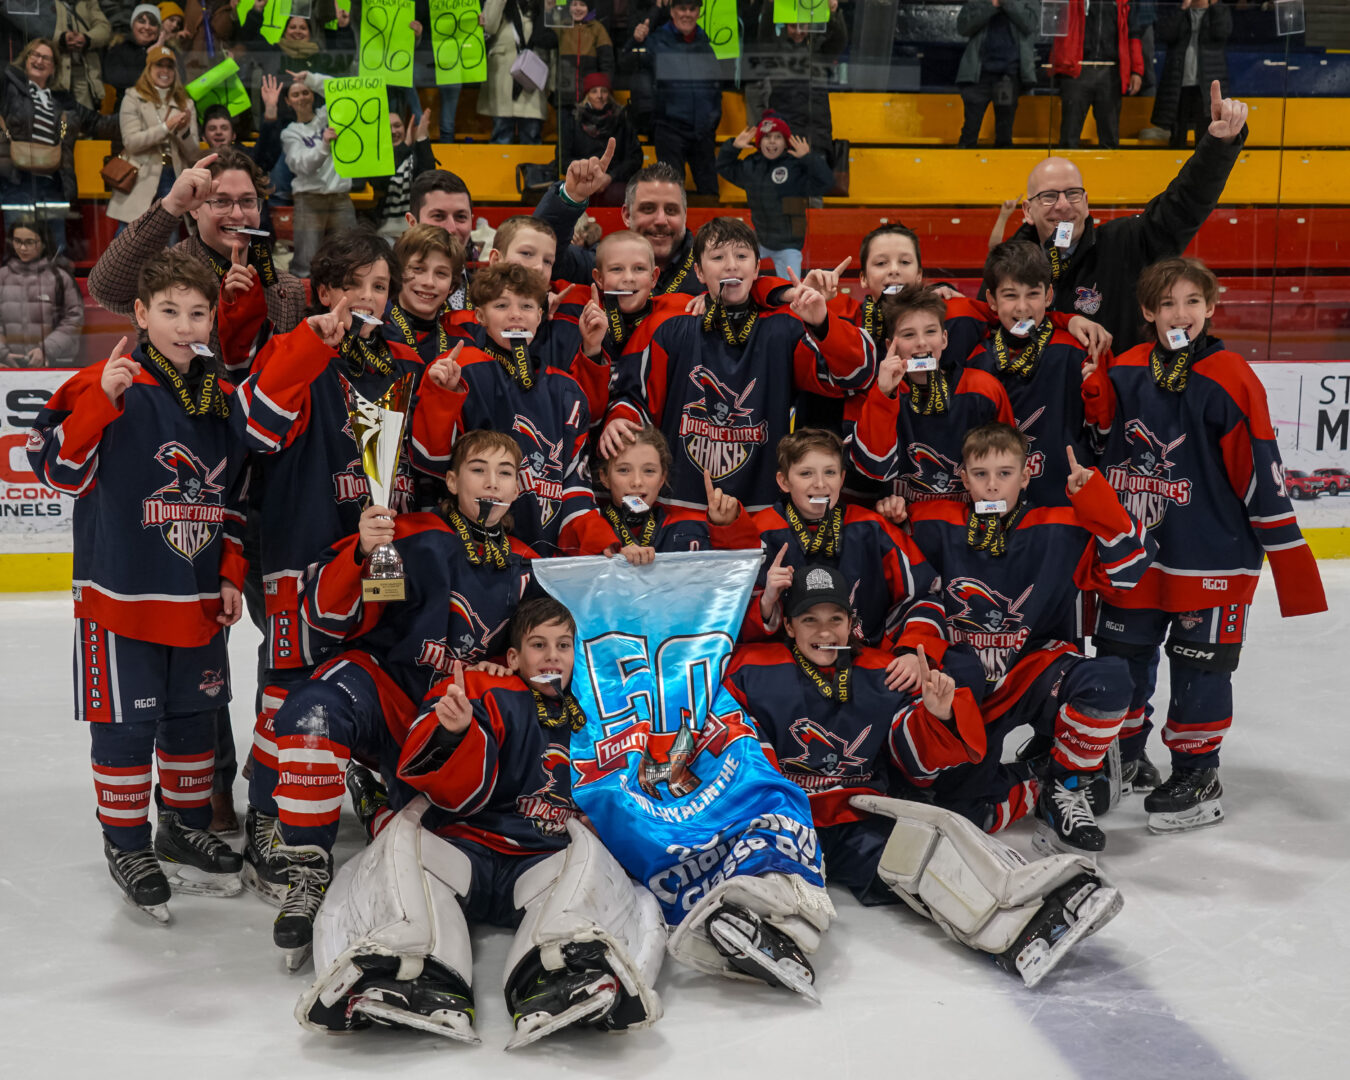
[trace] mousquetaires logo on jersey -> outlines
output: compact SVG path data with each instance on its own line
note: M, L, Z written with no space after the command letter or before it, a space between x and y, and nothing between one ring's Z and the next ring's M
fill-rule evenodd
M542 787L533 792L519 796L516 801L517 812L528 820L541 835L549 837L560 837L566 834L567 819L578 816L579 812L570 796L570 761L567 748L551 743L541 755L539 765L546 779Z
M825 790L837 786L841 778L870 780L873 774L866 757L856 753L873 730L870 724L854 739L849 741L807 717L792 722L789 732L802 750L801 755L780 759L784 773L798 785L808 792Z
M226 468L228 458L224 458L211 470L190 450L175 441L163 445L154 453L155 460L174 478L143 501L142 528L157 528L170 548L190 562L220 534L225 516L223 487L215 482Z
M1162 523L1169 505L1186 505L1191 501L1192 485L1190 479L1172 479L1172 473L1176 466L1168 456L1187 439L1185 433L1169 443L1162 440L1138 419L1131 419L1123 426L1130 460L1106 468L1106 477L1112 488L1116 490L1124 507L1147 530Z
M915 502L932 501L959 496L963 490L959 482L959 466L957 462L943 455L928 444L915 443L911 445L909 456L917 471L902 474L899 478L901 492L908 501Z
M521 491L533 494L538 502L540 525L547 525L557 514L562 502L564 465L563 456L564 440L550 441L532 420L517 414L513 420L512 431L523 451L520 469Z
M678 436L690 461L701 471L706 470L716 482L738 471L749 459L753 448L768 442L768 424L764 421L756 422L753 410L745 406L759 379L752 379L741 394L737 394L701 364L690 370L689 379L702 390L702 397L685 405L679 420Z
M445 639L423 639L416 662L420 665L431 667L437 675L449 674L456 659L468 664L475 663L492 654L491 643L509 624L509 618L501 621L494 627L489 627L473 606L470 600L458 592L451 591L449 607L449 626ZM522 594L526 582L522 577L521 588Z
M361 502L369 497L369 483L364 471L360 455L350 461L342 471L334 473L332 477L335 501L339 503ZM414 483L405 457L401 455L391 498L392 505L388 508L398 513L406 513L412 510L414 505ZM342 429L355 442L349 418Z
M953 641L971 646L980 657L987 681L994 682L1007 673L1010 658L1024 647L1029 637L1030 628L1024 625L1025 616L1021 609L1034 591L1033 583L1014 601L976 578L958 576L947 583L946 591L961 608L949 620Z

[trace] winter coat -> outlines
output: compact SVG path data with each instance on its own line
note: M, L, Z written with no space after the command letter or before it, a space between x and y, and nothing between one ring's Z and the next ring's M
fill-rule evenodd
M139 45L129 38L107 50L104 56L102 73L105 84L114 88L117 92L116 102L119 106L127 90L137 82L145 68L148 46Z
M123 156L136 165L139 171L131 193L112 192L107 211L109 217L122 222L133 222L148 210L155 197L163 167L163 154L167 150L176 176L201 157L195 111L190 98L187 102L188 128L182 132L170 132L165 123L172 104L171 98L152 103L133 86L125 95L120 111Z
M727 181L745 190L755 232L762 247L770 250L799 249L804 245L806 226L806 209L808 197L824 196L834 185L833 172L822 155L816 151L797 158L786 152L771 161L756 151L742 159L734 140L727 140L720 149L717 159L717 171Z
M352 185L351 179L336 174L329 143L324 141L323 134L328 125L326 108L320 107L310 122L293 121L282 131L281 140L286 162L293 175L291 194L341 194L350 192Z
M695 27L692 41L685 41L670 21L650 32L646 40L646 61L653 74L655 93L653 108L654 118L690 133L695 137L712 136L720 124L722 69L714 54L709 38L700 26Z
M613 76L615 71L614 47L605 26L594 17L574 27L557 30L558 52L555 69L556 103L559 108L574 107L584 98L581 87L587 75L599 72Z
M57 3L56 10L57 71L52 87L69 90L81 104L96 110L101 109L104 93L102 74L103 53L112 35L111 25L96 0L80 0L73 4ZM86 47L77 53L65 49L63 38L66 33L82 33L89 39Z
M1083 0L1071 0L1067 10L1067 35L1053 39L1051 51L1051 67L1053 75L1074 78L1081 75L1086 18ZM1118 68L1122 93L1127 93L1130 76L1136 74L1142 76L1144 70L1141 41L1133 36L1129 24L1129 6L1127 0L1119 0L1117 7Z
M979 83L981 77L983 48L989 23L1000 11L1007 17L1018 52L1018 75L1022 87L1034 86L1037 80L1034 48L1039 32L1039 18L1038 5L1034 0L1002 0L1000 7L995 8L991 0L966 0L958 14L957 33L970 38L959 65L956 81L958 85Z
M40 367L73 367L79 354L84 312L82 296L71 274L45 256L25 264L13 255L0 268L0 367L26 367L25 357L34 347L41 346L45 355Z
M839 10L832 15L823 34L808 34L803 42L795 43L784 33L776 35L773 20L773 4L767 0L763 8L760 35L751 77L768 80L770 89L767 106L786 120L794 134L806 137L813 149L827 155L832 151L832 117L828 87L834 76L838 58L848 44L848 28Z
M73 146L78 137L112 139L119 128L117 117L104 116L78 103L70 92L52 89L53 101L58 113L58 131L64 123L64 135L61 139L61 164L57 175L65 200L74 201L77 196L77 183L73 159ZM11 138L16 141L31 141L34 117L34 104L28 89L29 81L26 74L11 64L5 67L0 92L0 111ZM21 186L30 183L31 174L14 168L6 143L0 140L0 180Z
M512 96L516 84L509 71L522 48L531 48L545 58L557 42L556 33L543 25L542 5L536 0L518 0L524 45L518 44L513 23L506 11L509 0L487 0L483 5L484 31L488 44L486 80L479 88L477 111L479 115L545 120L548 114L548 104L545 93L522 89Z
M602 156L609 138L615 138L615 151L608 171L612 182L624 184L641 168L643 159L641 147L624 108L611 101L605 110L597 112L584 102L575 109L573 130L570 148L572 161ZM570 161L561 162L560 170L565 173Z
M1168 45L1157 88L1151 123L1169 131L1176 121L1184 74L1185 54L1191 41L1193 24L1190 10L1183 11L1179 7L1163 15L1154 28L1157 43ZM1209 86L1216 79L1220 82L1223 93L1227 97L1229 82L1225 48L1232 31L1232 15L1226 5L1213 4L1201 12L1197 36L1196 63L1197 85L1201 91L1204 102L1209 102Z

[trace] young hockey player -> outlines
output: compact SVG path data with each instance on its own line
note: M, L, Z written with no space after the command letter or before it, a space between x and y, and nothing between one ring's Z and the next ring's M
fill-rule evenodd
M609 492L610 502L600 510L616 537L604 554L621 554L636 566L651 562L657 552L664 552L759 547L761 538L749 515L744 513L738 501L713 487L710 479L706 480L707 511L659 506L657 501L668 477L673 457L661 431L647 424L636 432L636 439L612 458L600 461L598 479Z
M969 500L960 479L961 445L968 430L994 421L1012 423L1013 416L1006 392L996 378L955 358L944 325L949 304L931 289L921 288L886 297L880 307L883 313L881 333L888 349L860 410L851 448L852 463L865 477L892 483L892 493L910 504L938 499Z
M224 629L241 615L244 454L229 394L208 348L219 284L208 265L172 249L141 272L133 314L146 339L128 354L124 337L105 362L88 367L63 384L40 414L27 442L29 461L41 482L74 497L75 717L90 722L94 782L108 868L128 902L167 924L170 890L226 896L239 892L240 857L210 833L216 710L231 697ZM159 822L151 845L152 763L160 779L153 792Z
M325 971L296 1009L305 1026L341 1031L379 1020L476 1043L469 922L518 928L505 965L504 990L516 1031L507 1048L522 1046L572 1023L607 1030L646 1026L662 1015L654 989L666 936L655 896L632 882L585 825L571 797L570 740L586 719L570 691L576 627L567 609L549 597L522 604L512 625L507 660L510 677L463 671L461 663L427 695L398 758L399 777L435 804L429 812L418 802L385 832L338 885L321 920L315 947ZM385 881L398 880L403 901L391 911Z
M1079 460L1092 461L1095 453L1091 432L1085 422L1081 383L1088 354L1067 331L1058 329L1046 314L1054 293L1049 259L1038 245L1025 242L1008 242L997 246L990 254L985 267L986 294L1000 324L985 343L972 352L966 362L969 367L982 369L997 378L1006 390L1016 424L1033 448L1028 462L1032 477L1026 498L1035 506L1065 506L1066 465L1060 452L1063 445L1072 445Z
M963 813L988 832L996 831L1026 811L1026 798L1038 788L1015 767L999 765L1005 733L1024 723L1052 741L1042 764L1036 809L1044 824L1036 839L1038 850L1099 851L1106 845L1087 793L1120 726L1130 697L1129 674L1122 659L1082 656L1073 644L1083 636L1082 591L1109 586L1127 590L1141 579L1157 546L1122 507L1102 475L1079 464L1069 447L1068 507L1029 506L1023 496L1030 479L1027 437L1014 427L996 422L969 432L963 450L963 477L973 503L947 501L920 503L909 514L914 539L943 583L940 594L921 600L914 618L931 608L933 621L943 625L946 642L931 649L944 664L953 647L974 651L983 667L986 683L975 691L988 727L988 751L982 765L951 770L934 784L938 803Z
M1122 906L1116 890L1105 886L1087 857L1063 854L1029 865L1015 852L983 834L962 817L922 801L890 799L892 765L912 787L927 788L942 769L981 760L986 750L984 721L970 691L927 665L921 646L919 687L901 694L886 686L891 655L856 643L853 637L849 581L833 566L809 563L797 574L785 600L787 643L753 644L737 648L723 683L753 718L769 760L807 793L830 882L847 886L863 904L893 903L897 897L937 922L962 944L992 954L998 964L1034 987L1078 941L1111 919Z
M1219 290L1216 276L1198 260L1173 257L1150 266L1140 277L1137 296L1156 339L1132 349L1083 385L1092 420L1107 430L1102 461L1107 478L1159 548L1158 558L1132 590L1104 589L1093 635L1098 654L1125 659L1134 685L1121 739L1122 772L1136 791L1145 790L1150 829L1159 833L1214 824L1222 820L1219 749L1232 720L1232 678L1246 633L1247 614L1265 556L1273 573L1283 617L1325 611L1326 601L1316 563L1299 529L1283 480L1283 468L1262 385L1246 361L1209 334ZM1165 638L1170 671L1170 698L1163 740L1171 753L1172 773L1163 785L1145 753L1158 651Z
M866 385L874 375L875 353L865 334L828 312L823 296L809 287L799 286L792 307L761 308L751 296L758 269L758 245L754 232L739 219L715 218L700 228L694 247L697 273L710 292L705 314L669 318L654 330L648 350L621 363L612 376L610 416L599 446L602 457L612 456L646 421L662 428L675 454L668 504L697 508L705 506L703 473L752 510L762 509L774 500L772 450L789 426L794 387L834 396ZM782 368L788 356L793 367L790 379Z
M397 297L391 297L387 309L382 313L384 324L380 330L389 341L403 344L414 350L426 365L451 351L451 338L441 314L449 295L461 278L465 259L463 246L456 237L436 225L414 225L399 237L393 250L401 284Z

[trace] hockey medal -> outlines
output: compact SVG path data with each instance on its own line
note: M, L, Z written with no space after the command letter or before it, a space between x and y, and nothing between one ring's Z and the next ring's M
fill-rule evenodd
M1024 318L1015 323L1011 328L1011 333L1019 337L1027 337L1036 326L1036 321L1030 318Z
M983 500L974 502L976 514L1004 514L1007 510L1007 504L1005 500Z
M1186 347L1190 342L1185 330L1181 328L1174 328L1167 331L1165 337L1168 348L1175 351Z
M1057 224L1054 239L1054 244L1056 248L1066 249L1071 246L1073 238L1073 223L1068 221L1062 221Z
M937 360L932 355L911 357L907 362L906 369L907 372L927 372L936 370L937 366Z

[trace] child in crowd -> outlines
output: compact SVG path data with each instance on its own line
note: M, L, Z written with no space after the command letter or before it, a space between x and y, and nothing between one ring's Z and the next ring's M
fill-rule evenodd
M1096 371L1083 385L1091 419L1106 433L1101 460L1108 480L1158 548L1158 558L1131 590L1104 589L1093 636L1099 656L1121 657L1129 666L1132 690L1121 737L1122 773L1136 791L1145 791L1150 829L1161 833L1215 824L1223 818L1218 770L1220 745L1233 719L1232 677L1245 639L1247 614L1265 558L1273 574L1283 617L1326 611L1326 600L1316 563L1299 527L1283 480L1283 469L1263 387L1250 366L1209 332L1220 289L1215 275L1197 259L1170 258L1149 266L1138 281L1139 304L1156 337L1118 357L1107 372ZM1165 639L1170 671L1170 698L1163 740L1171 755L1172 773L1164 784L1145 754L1159 650Z
M61 387L40 414L28 442L29 461L42 482L77 499L74 512L75 717L89 722L98 813L109 871L129 902L166 923L171 890L226 896L239 892L241 858L210 832L217 708L231 697L225 629L241 615L244 450L238 417L208 349L219 286L209 265L172 249L141 272L133 314L147 340L126 355L124 337L106 361L83 370ZM159 822L151 845L152 763L160 776L153 793Z

